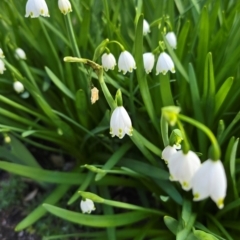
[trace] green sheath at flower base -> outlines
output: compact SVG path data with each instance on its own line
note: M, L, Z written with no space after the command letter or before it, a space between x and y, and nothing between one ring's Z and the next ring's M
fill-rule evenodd
M178 117L178 115L181 109L179 108L181 107L173 106L166 106L168 107L163 107L162 110L162 114L163 116L171 126L174 126L176 124Z
M104 199L95 194L91 193L92 192L87 192L79 191L78 193L80 194L82 198L87 199L89 199L95 202L102 203L104 202Z
M170 137L170 144L169 144L170 146L177 145L177 146L180 145L182 140L183 140L183 136L181 131L178 129L174 129L171 134Z
M115 97L115 100L117 104L117 106L123 106L122 95L121 91L122 90L118 89Z

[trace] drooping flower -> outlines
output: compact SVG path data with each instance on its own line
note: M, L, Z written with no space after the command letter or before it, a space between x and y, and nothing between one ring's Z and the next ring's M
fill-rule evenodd
M150 33L150 27L148 22L144 19L143 22L143 35L147 35L147 33Z
M80 203L80 207L83 213L87 213L89 214L96 209L95 208L93 201L89 199L82 199Z
M134 59L132 55L128 51L124 50L125 51L122 51L120 55L118 60L118 64L119 72L122 71L124 75L125 74L127 73L125 72L132 72L133 69L136 69L136 64Z
M4 62L0 59L0 74L4 74L2 73L6 70Z
M154 65L155 59L154 54L150 52L146 53L144 53L143 56L143 60L144 68L147 74L149 74L152 70Z
M169 44L172 48L176 49L177 45L177 40L176 36L174 32L168 32L165 37L166 37L166 39Z
M70 12L72 12L72 9L71 4L69 0L58 0L58 6L61 12L65 15Z
M192 179L194 175L201 165L201 162L197 155L192 151L188 151L186 154L181 150L169 157L168 165L170 173L170 180L175 181L179 181L181 184L183 189L187 191L191 189L192 187Z
M168 71L172 71L170 72L175 73L174 63L173 62L171 58L167 53L163 52L162 52L159 57L157 62L156 69L156 75L159 75L157 74L162 73L164 76Z
M21 60L19 59L25 60L26 59L26 55L23 49L19 48L18 47L15 51L15 55L16 59Z
M170 158L176 153L177 153L176 147L175 146L171 146L169 145L165 147L162 152L162 156L161 158L166 162L164 163L168 164Z
M224 199L226 195L227 183L226 174L222 163L220 160L214 161L210 159L209 159L207 160L206 160L195 174L192 181L193 186L192 184L194 198L193 201L198 201L206 198L209 197L217 204L218 208L223 208L224 204Z
M0 58L5 58L4 54L1 48L0 49Z
M15 81L13 84L13 86L14 90L18 93L20 93L24 91L24 87L22 83L19 81Z
M113 54L111 53L104 53L101 58L102 62L102 65L105 71L108 71L110 68L110 70L114 70L114 68L116 65L116 60Z
M110 121L110 135L111 133L112 137L117 136L121 139L127 134L130 136L132 136L133 129L131 120L127 112L123 106L120 106L116 107L112 114Z
M29 17L34 18L41 16L40 15L45 17L49 17L49 13L47 5L45 1L46 0L28 0L26 6L26 12L25 17Z
M98 95L99 91L96 87L95 87L91 89L91 103L94 104L99 98L99 93Z

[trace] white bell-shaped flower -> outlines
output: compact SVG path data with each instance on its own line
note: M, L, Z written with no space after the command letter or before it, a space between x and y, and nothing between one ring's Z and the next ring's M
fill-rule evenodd
M147 33L150 33L150 26L148 22L144 19L143 22L143 35L147 35Z
M162 152L162 156L161 158L166 162L164 163L168 164L170 158L176 153L177 153L176 147L175 146L171 146L169 145L165 147Z
M170 72L175 73L174 63L173 62L171 58L167 53L163 52L159 55L159 56L156 67L156 75L159 75L157 74L162 73L164 76L168 71L172 71Z
M0 74L4 74L2 73L6 70L4 62L0 59Z
M125 50L126 51L122 51L120 55L118 60L118 64L119 72L122 71L124 75L125 74L127 73L125 72L132 72L134 68L135 70L136 68L136 64L134 59L132 55L132 54Z
M67 13L72 12L72 9L71 4L69 0L58 0L58 6L61 12L66 15Z
M174 32L168 32L165 37L166 37L166 39L170 46L174 49L176 49L177 45L177 40L176 36Z
M168 165L170 173L170 180L175 181L179 181L181 184L183 189L187 191L191 189L192 187L192 178L201 165L201 162L197 155L192 151L188 151L186 154L181 150L169 157Z
M217 204L218 208L223 208L224 204L224 199L226 195L227 186L227 182L226 175L222 162L220 160L214 161L210 159L209 159L207 160L206 160L195 174L192 181L192 188L194 197L193 201L198 201L206 198L209 197Z
M26 55L23 49L19 48L18 47L15 51L15 55L14 53L16 59L21 60L19 59L26 60Z
M110 135L111 133L112 137L117 136L121 139L127 134L130 136L132 136L133 129L131 120L127 112L123 106L120 106L116 107L112 114L110 121Z
M108 71L110 68L110 70L114 70L114 68L116 65L116 60L113 54L111 53L104 53L101 58L102 62L102 65L105 71Z
M0 49L0 58L5 58L4 54L1 48Z
M143 55L143 60L144 68L147 74L149 74L152 70L154 65L155 59L155 57L153 53L149 52L145 53Z
M40 15L45 17L49 17L49 13L47 5L45 1L46 0L28 0L26 6L26 12L25 17L29 17L34 18L41 16Z
M15 81L13 84L13 86L14 90L18 93L20 93L24 91L24 87L22 83L19 81Z
M80 207L83 213L87 213L89 214L96 209L95 208L93 201L89 199L82 199L80 203Z

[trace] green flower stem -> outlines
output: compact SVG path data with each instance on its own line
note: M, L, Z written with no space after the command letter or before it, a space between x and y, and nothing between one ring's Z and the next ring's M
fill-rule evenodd
M71 20L70 15L71 14L66 14L65 16L65 20L69 36L73 50L74 53L79 59L81 56L76 40L73 29Z
M181 122L178 120L177 123L181 132L183 136L183 141L184 139L182 146L182 150L184 154L187 154L190 149L190 146L188 141L187 138L186 134Z
M108 200L104 199L103 204L106 204L107 205L116 207L121 208L127 209L140 211L147 212L155 214L162 216L166 215L166 213L161 211L156 210L142 207L131 204L121 202L110 200Z
M112 111L117 107L117 105L112 96L106 84L105 83L103 75L103 68L101 67L99 67L98 73L97 73L99 81L100 84L106 100L107 100L108 103Z
M59 57L54 46L48 33L46 29L44 24L43 23L41 19L39 21L40 24L44 34L46 38L51 50L54 57L58 66L61 78L63 78L64 74L63 76L63 70L60 62Z
M210 152L210 158L215 161L219 160L221 156L221 150L216 138L209 128L207 127L203 124L193 119L183 115L179 114L178 113L178 118L193 125L203 131L209 138L212 144L213 149L214 150ZM182 131L181 127L180 130Z
M118 42L119 41L111 40L113 41L109 41L108 44L114 43L118 45L121 49L121 51L125 51L125 49L123 45Z
M160 124L162 139L165 147L169 145L168 129L168 123L164 117L163 118L163 114L162 113L161 118Z

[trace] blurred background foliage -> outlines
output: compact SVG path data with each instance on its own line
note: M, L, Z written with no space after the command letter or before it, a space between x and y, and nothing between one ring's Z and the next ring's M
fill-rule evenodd
M2 0L0 4L0 47L4 50L7 70L0 77L0 130L2 134L2 143L0 147L0 169L35 180L40 188L52 191L15 227L18 231L31 226L48 211L67 220L80 224L107 228L96 233L92 230L74 236L96 239L166 239L191 239L201 239L191 233L191 227L211 234L218 239L237 239L239 232L239 192L240 188L239 175L239 154L237 150L239 131L239 101L240 91L239 70L240 48L239 44L240 28L240 2L236 0L227 1L221 0L177 0L173 1L161 0L136 1L84 0L71 0L73 12L64 16L57 7L57 1L47 1L51 18L24 18L26 1ZM196 119L210 128L218 138L222 152L222 157L228 176L228 192L225 209L218 211L212 202L192 203L190 194L182 191L179 185L168 180L168 171L161 159L161 151L164 147L161 137L160 119L162 107L171 105L171 94L175 105L181 106L182 113ZM136 58L137 71L123 75L116 70L106 72L104 76L106 83L113 97L119 87L122 91L124 105L131 117L134 129L134 138L125 137L124 139L111 138L109 131L110 110L104 97L96 75L91 69L80 64L65 63L62 59L66 56L72 56L93 59L95 49L106 39L119 41ZM155 75L155 69L148 76L138 66L137 54L153 51L163 39L162 33L165 28L176 32L178 43L176 51L166 47L176 66L176 74ZM132 203L146 208L159 209L160 213L156 214L137 210L129 211L115 209L111 206L97 204L97 215L85 215L78 213L78 190L87 190L98 194L103 198ZM186 123L185 128L193 150L202 154L202 160L207 158L210 142L201 132ZM151 25L151 33L140 39L136 27L141 12ZM63 157L65 163L58 168L45 159L53 153ZM76 215L54 207L70 189L72 194L61 207L74 211ZM90 100L90 90L94 86L100 90L100 99L93 105ZM27 60L15 60L14 51L18 46L26 52ZM15 80L22 82L26 92L17 95L12 86ZM95 172L79 167L85 164L93 164L107 172ZM110 43L109 48L117 59L121 49ZM144 99L142 85L143 81L150 91L150 98ZM168 19L173 28L168 27L159 19ZM149 115L148 106L152 106L154 116ZM54 237L45 239L64 239L64 235ZM97 63L102 64L99 56ZM166 83L170 81L170 90ZM75 39L71 33L72 27ZM34 154L32 149L38 149Z

